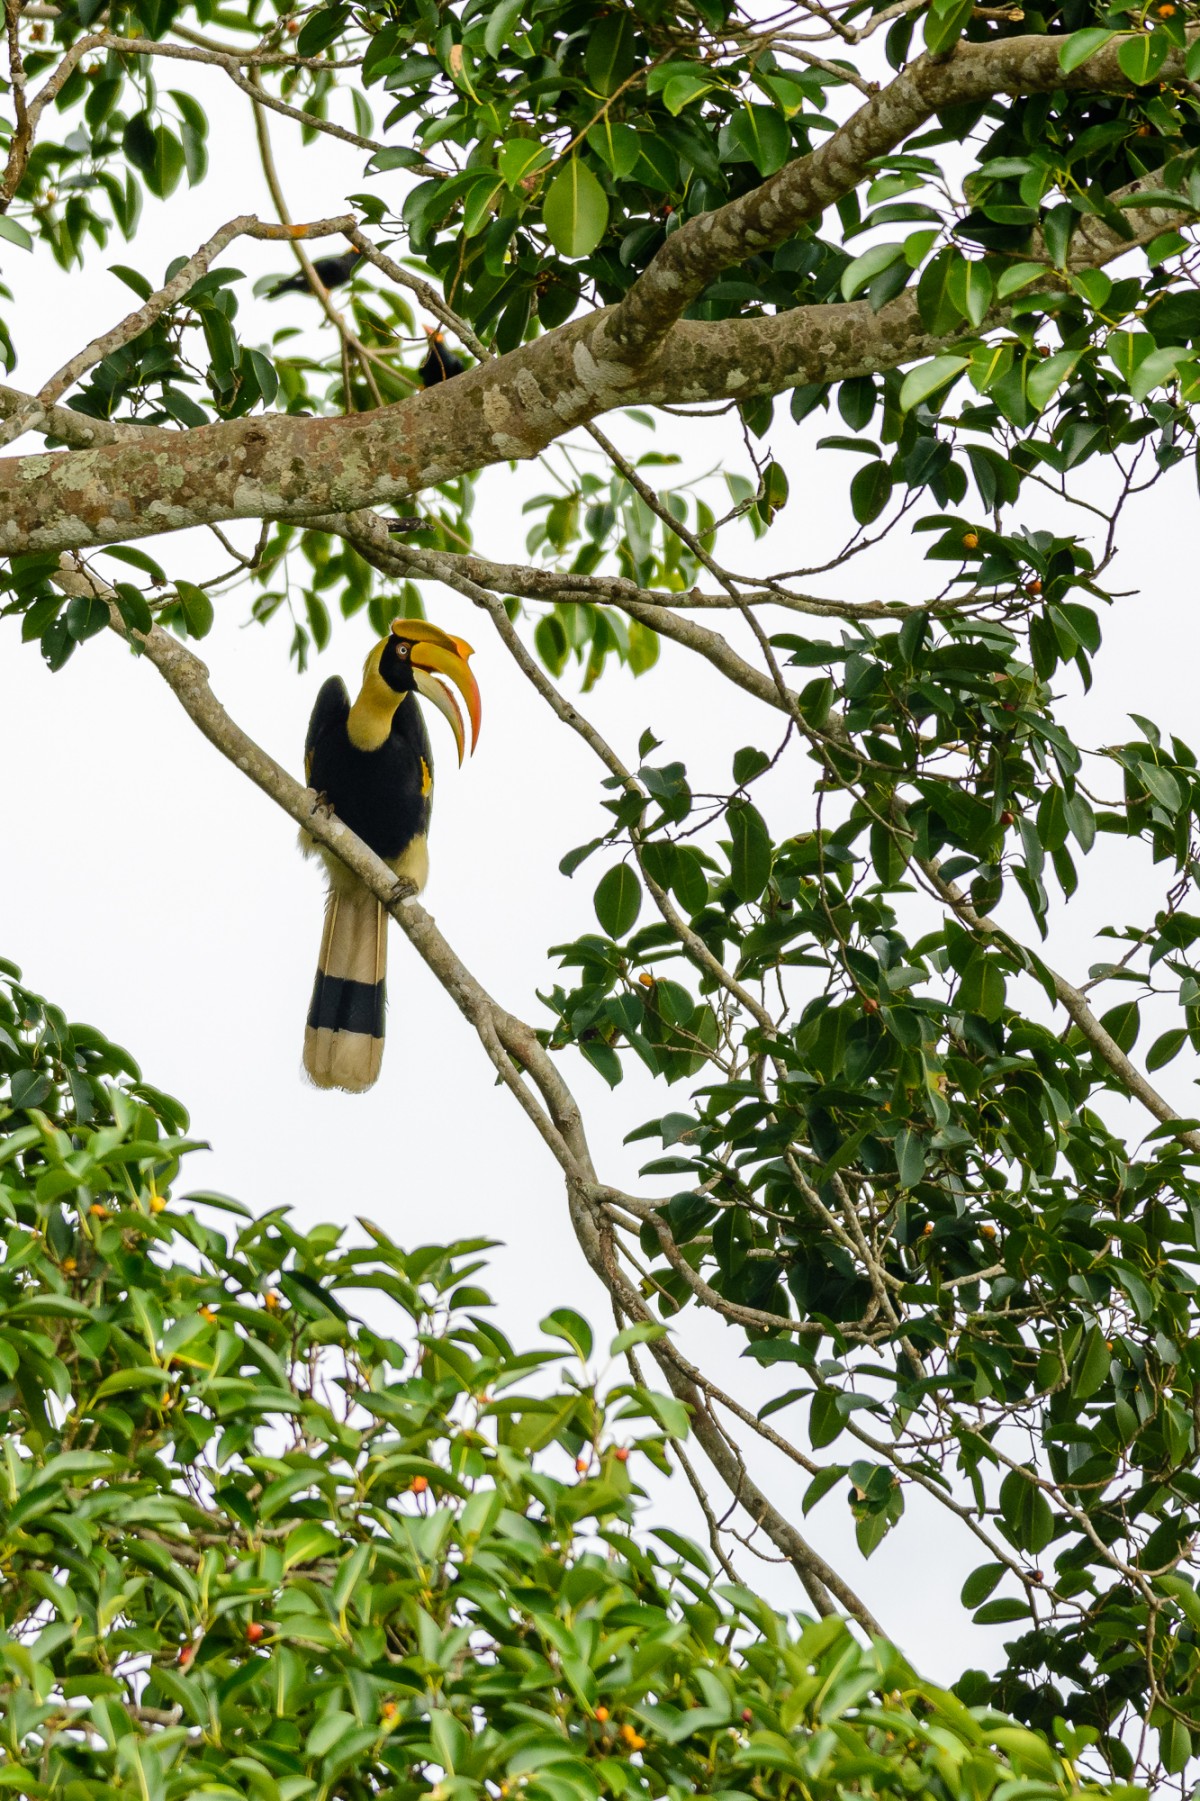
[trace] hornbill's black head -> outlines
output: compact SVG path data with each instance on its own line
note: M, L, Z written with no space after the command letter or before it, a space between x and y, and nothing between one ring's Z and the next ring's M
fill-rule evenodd
M454 733L460 765L466 753L465 727L457 702L440 677L448 678L462 694L471 724L471 750L476 746L481 722L481 696L468 662L473 647L426 621L413 619L394 619L389 635L372 649L364 670L364 677L378 676L393 693L406 694L415 691L434 705L448 721Z

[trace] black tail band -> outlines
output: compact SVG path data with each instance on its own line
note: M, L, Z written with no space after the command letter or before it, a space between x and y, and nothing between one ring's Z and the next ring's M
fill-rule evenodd
M310 1028L359 1033L382 1039L384 1031L385 985L383 981L371 984L331 976L318 969L315 981L307 1022Z

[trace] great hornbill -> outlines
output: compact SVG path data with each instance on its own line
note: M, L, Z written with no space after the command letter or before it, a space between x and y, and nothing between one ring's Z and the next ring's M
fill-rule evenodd
M401 618L367 656L360 693L352 705L341 677L330 677L320 689L310 720L305 749L305 780L348 827L419 892L428 874L427 840L433 783L432 756L417 694L428 700L449 720L462 764L467 744L462 715L451 692L438 677L447 677L462 693L470 720L472 752L477 742L481 717L480 692L468 665L472 647L426 621ZM379 1073L383 1052L387 916L382 905L338 859L301 831L304 854L321 853L329 874L324 931L304 1040L303 1066L315 1085L359 1092L372 1086Z
M316 259L311 266L324 287L328 290L341 286L350 279L362 257L362 251L352 250L338 255ZM301 271L292 276L281 280L271 287L266 297L272 300L288 293L310 293L311 289L306 274Z
M464 373L465 365L456 355L445 347L443 333L435 328L425 327L429 343L427 355L417 371L423 387L427 389L432 386Z

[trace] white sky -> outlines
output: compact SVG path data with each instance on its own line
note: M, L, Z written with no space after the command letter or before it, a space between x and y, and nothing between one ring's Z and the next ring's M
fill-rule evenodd
M190 1186L224 1189L258 1212L287 1204L303 1223L371 1216L406 1245L493 1233L502 1243L488 1274L503 1328L524 1347L551 1306L575 1305L606 1339L607 1303L574 1244L558 1171L493 1074L473 1035L398 933L392 933L387 1053L379 1086L362 1098L315 1091L300 1079L300 1045L321 926L321 878L297 856L294 827L198 736L159 677L106 635L85 645L55 677L9 621L0 626L0 767L5 773L6 851L0 888L0 953L21 965L28 983L132 1049L148 1079L183 1098L212 1149L189 1160ZM457 595L431 592L432 616L474 642L485 717L479 753L460 773L440 722L431 725L439 773L428 904L454 948L498 999L537 1025L547 1021L533 994L555 978L546 947L594 926L590 894L607 862L589 862L570 883L556 873L560 856L599 831L600 768L527 687L481 616ZM214 172L200 189L147 205L138 240L92 256L87 278L0 245L4 278L16 291L17 386L32 390L80 344L127 312L130 292L104 269L125 260L154 276L240 210L271 217L244 103L216 74L192 85L210 107ZM1189 466L1144 499L1128 521L1117 585L1139 591L1112 614L1095 691L1074 709L1082 741L1096 746L1130 737L1129 710L1146 712L1195 743L1195 482ZM1007 1630L976 1631L958 1606L958 1586L982 1556L908 1495L910 1518L864 1566L839 1489L801 1523L802 1476L766 1452L753 1465L774 1498L860 1591L917 1663L936 1679L991 1660ZM646 726L689 763L696 787L720 785L738 744L776 740L776 723L668 644L656 669L637 681L615 669L583 704L628 763ZM319 681L336 669L352 682L371 639L365 617L336 625L332 647L300 680L287 660L287 622L246 627L247 593L226 600L201 651L226 708L279 761L299 772L307 716ZM834 549L852 462L789 428L777 445L791 477L792 503L767 541L771 567L814 563ZM622 1148L623 1133L685 1099L633 1073L614 1094L572 1053L563 1064L582 1104L601 1176L635 1188L639 1146ZM1055 935L1053 956L1077 980L1097 954L1088 937L1120 894L1130 918L1155 906L1161 887L1146 862L1101 842L1085 870L1098 873ZM361 155L325 141L304 151L292 126L276 118L271 130L296 218L334 213L363 184ZM522 501L546 485L541 470L490 470L480 486L473 526L481 554L523 558ZM685 1317L685 1347L740 1395L761 1405L778 1383L739 1358L741 1339L692 1309ZM241 242L222 258L247 272L243 318L312 320L316 305L301 296L254 315L248 289L259 273L290 267L284 247ZM209 573L226 562L211 538L196 534L146 543L174 577ZM724 454L743 467L737 435L718 426L700 448L692 421L660 426L656 448L675 440L703 470ZM797 762L773 783L772 814L811 825L807 763ZM864 562L864 584L913 579L913 553L901 543ZM796 1596L789 1573L738 1554L747 1579L781 1604ZM683 1481L654 1497L653 1517L700 1533ZM1195 1070L1181 1057L1160 1080L1185 1114ZM652 442L627 419L605 426L625 449ZM752 555L744 534L730 557Z

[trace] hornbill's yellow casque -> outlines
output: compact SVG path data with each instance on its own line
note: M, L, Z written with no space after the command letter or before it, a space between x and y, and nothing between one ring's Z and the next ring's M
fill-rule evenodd
M470 718L472 751L478 739L481 711L479 690L468 665L472 647L426 621L399 618L366 658L362 689L352 705L341 677L331 677L320 689L309 724L305 752L305 778L343 822L401 876L423 889L428 873L427 837L432 795L432 758L417 693L431 701L452 725L461 765L467 747L462 717L454 697L437 677L446 676L461 692ZM359 1092L372 1086L379 1073L383 1051L387 916L382 906L336 858L302 832L302 848L322 853L330 876L323 938L304 1040L304 1068L315 1085Z

